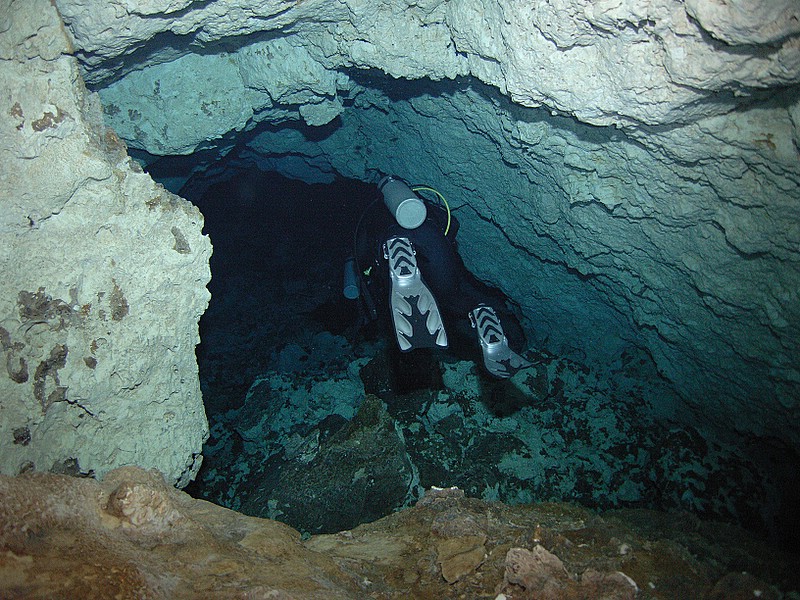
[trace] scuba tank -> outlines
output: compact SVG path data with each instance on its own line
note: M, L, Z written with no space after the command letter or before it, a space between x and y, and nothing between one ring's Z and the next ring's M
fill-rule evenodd
M385 176L378 184L378 189L382 194L385 205L401 227L408 229L414 229L418 227L425 221L427 214L426 205L418 195L407 185L402 181L391 176Z

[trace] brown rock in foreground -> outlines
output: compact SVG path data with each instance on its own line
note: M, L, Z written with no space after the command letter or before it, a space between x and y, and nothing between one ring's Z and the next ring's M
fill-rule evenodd
M792 559L729 527L704 524L692 518L645 511L620 511L600 516L568 504L546 504L513 507L466 498L458 489L432 490L415 507L352 530L303 540L295 530L278 522L249 517L191 497L165 484L159 474L130 467L114 470L101 482L51 474L30 474L13 478L0 476L0 598L252 598L337 599L462 598L551 599L582 598L716 598L723 594L743 597L778 598L792 587Z

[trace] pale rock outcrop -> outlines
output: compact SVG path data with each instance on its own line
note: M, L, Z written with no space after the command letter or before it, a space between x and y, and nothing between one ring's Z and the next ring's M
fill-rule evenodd
M210 140L216 140L242 130L254 112L246 99L246 89L236 68L224 68L230 63L227 57L212 54L208 56L189 55L162 65L157 77L153 78L151 69L133 72L115 87L115 92L122 98L140 98L136 103L104 101L103 111L115 122L117 132L125 139L142 141L142 146L157 154L189 154Z
M98 97L84 89L78 66L57 11L48 1L0 1L0 85L4 118L0 122L0 270L3 274L0 296L0 472L11 474L33 469L102 474L119 465L137 464L159 469L170 482L185 486L200 466L199 456L208 428L200 394L194 348L199 340L197 323L208 302L210 241L200 233L204 218L194 206L158 185L128 158L124 144L103 123Z
M797 5L787 0L776 4L751 0L730 5L711 0L689 2L614 0L598 3L585 0L557 0L532 4L523 0L467 0L408 2L403 0L328 2L314 0L298 3L275 1L254 4L245 0L222 0L206 3L173 2L131 3L125 0L57 0L57 5L73 36L90 83L107 84L134 68L166 62L193 51L229 53L231 46L218 42L235 39L233 49L277 35L289 38L291 46L304 46L325 69L377 68L394 77L443 79L469 74L497 88L521 105L558 110L595 125L665 124L687 122L704 115L724 113L768 87L790 85L800 77Z
M787 39L800 33L800 6L792 0L779 0L765 4L759 3L752 0L731 3L718 0L686 0L686 13L696 19L702 28L715 38L731 45L772 44L776 47Z

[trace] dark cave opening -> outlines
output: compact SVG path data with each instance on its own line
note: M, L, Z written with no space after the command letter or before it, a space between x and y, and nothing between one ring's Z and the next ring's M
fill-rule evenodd
M200 324L201 342L197 350L202 390L212 433L205 452L206 459L197 479L186 491L260 516L276 516L260 498L288 492L277 483L295 468L285 450L266 450L242 431L269 413L281 409L273 403L288 401L257 381L266 373L281 373L296 381L298 387L309 387L313 381L334 380L351 369L353 361L363 360L356 374L365 392L387 402L390 415L412 418L443 386L440 362L478 354L454 336L449 351L400 352L389 340L392 334L386 317L366 320L363 307L342 295L342 267L352 251L355 227L385 208L376 202L376 186L350 180L338 180L330 184L309 184L253 169L209 186L203 196L193 200L206 217L205 231L214 244L210 305ZM314 521L286 507L296 518L291 524L305 530L330 531L385 514L406 501L408 484L398 487L394 470L387 471L372 496L386 499L338 519L313 509ZM300 436L316 436L320 444L359 418L363 394L346 399L359 409L344 419L335 406L328 406L311 428L299 423ZM246 481L238 481L237 498L220 496L219 488L231 489L228 477L230 463L255 463L244 470L257 472ZM326 485L336 487L337 469L331 466ZM388 460L403 463L398 454ZM395 490L387 495L381 488Z
M363 213L384 212L374 184L339 178L328 184L309 184L274 173L239 167L217 170L210 185L191 183L181 192L201 209L213 245L211 303L200 324L202 342L197 350L202 390L211 429L202 470L187 492L254 516L275 518L309 533L331 532L374 519L415 502L428 487L458 485L470 496L513 503L555 500L575 501L594 509L642 507L691 512L706 518L737 522L792 548L797 539L791 508L797 493L758 471L762 462L707 442L699 433L649 419L647 392L641 381L610 382L584 365L548 353L546 348L528 348L537 364L519 385L488 377L479 366L479 354L470 331L457 332L448 351L399 353L386 320L363 323L357 303L342 296L342 266L353 251L353 232ZM152 163L150 173L165 182L190 172L191 159ZM506 433L509 426L542 438L538 447ZM365 393L385 405L362 401Z
M206 218L205 232L211 237L214 250L211 259L212 280L208 286L213 299L200 324L202 341L198 348L198 361L202 364L215 361L221 351L227 363L240 363L244 383L266 369L276 359L274 354L315 326L353 338L358 319L358 305L342 296L342 266L352 250L352 234L360 214L371 201L374 190L369 186L352 181L338 181L328 185L304 183L254 169L213 185L195 202ZM238 406L244 399L243 393L231 397L218 393L209 393L207 407L212 412Z
M222 357L231 365L238 365L239 371L252 373L245 381L281 362L277 355L290 343L323 331L345 338L354 348L361 344L377 345L388 388L382 392L403 395L416 390L441 388L441 374L437 362L443 358L473 360L481 358L471 331L454 328L447 351L422 350L406 353L385 342L393 338L384 296L374 297L376 315L370 317L360 298L355 301L342 296L343 265L354 252L354 232L359 225L362 238L369 234L364 223L374 219L383 224L389 214L382 203L375 203L377 190L374 185L342 178L328 184L310 184L253 168L209 187L195 202L205 217L205 232L211 237L214 249L211 259L210 306L200 323L201 343L196 350L201 367ZM232 398L216 391L206 397L206 407L211 413L237 407L245 397L240 388Z

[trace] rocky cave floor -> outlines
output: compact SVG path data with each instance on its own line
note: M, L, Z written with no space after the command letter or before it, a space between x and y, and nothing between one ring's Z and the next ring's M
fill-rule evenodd
M192 497L166 484L159 474L128 466L108 473L103 480L37 473L0 478L0 546L0 598L96 598L203 599L361 600L365 598L393 600L458 598L468 600L690 598L722 600L799 598L797 590L797 563L738 528L702 521L691 515L627 509L597 514L573 504L545 503L515 506L468 498L458 489L432 490L413 507L347 531L306 537L282 523L247 516Z
M201 326L200 368L211 431L198 480L187 489L192 495L250 515L283 521L312 540L333 538L318 535L344 531L391 515L372 527L387 527L407 511L394 512L424 502L428 488L456 486L486 511L513 512L518 533L534 531L518 522L550 518L551 542L537 542L557 560L567 560L571 552L583 553L586 565L611 551L615 567L637 582L642 598L752 597L751 574L777 594L797 589L797 558L757 541L775 534L782 500L763 471L739 450L708 442L699 432L655 421L636 363L614 365L614 378L564 358L532 352L536 365L505 382L489 379L457 344L450 352L400 354L393 351L379 327L358 328L356 305L339 297L341 257L330 251L331 239L300 216L286 214L286 221L270 225L280 231L282 243L267 247L258 235L241 231L257 219L236 220L237 248L227 247L224 235L213 235L217 265L212 264L212 302ZM478 527L453 555L469 554L476 566L487 547L485 533ZM632 545L627 536L636 536L635 547L649 550L625 568ZM443 596L419 594L413 597L459 597L452 588ZM722 521L747 525L750 533ZM622 537L607 530L618 527L626 531ZM523 546L534 552L536 545L528 539ZM733 586L721 595L714 586Z

